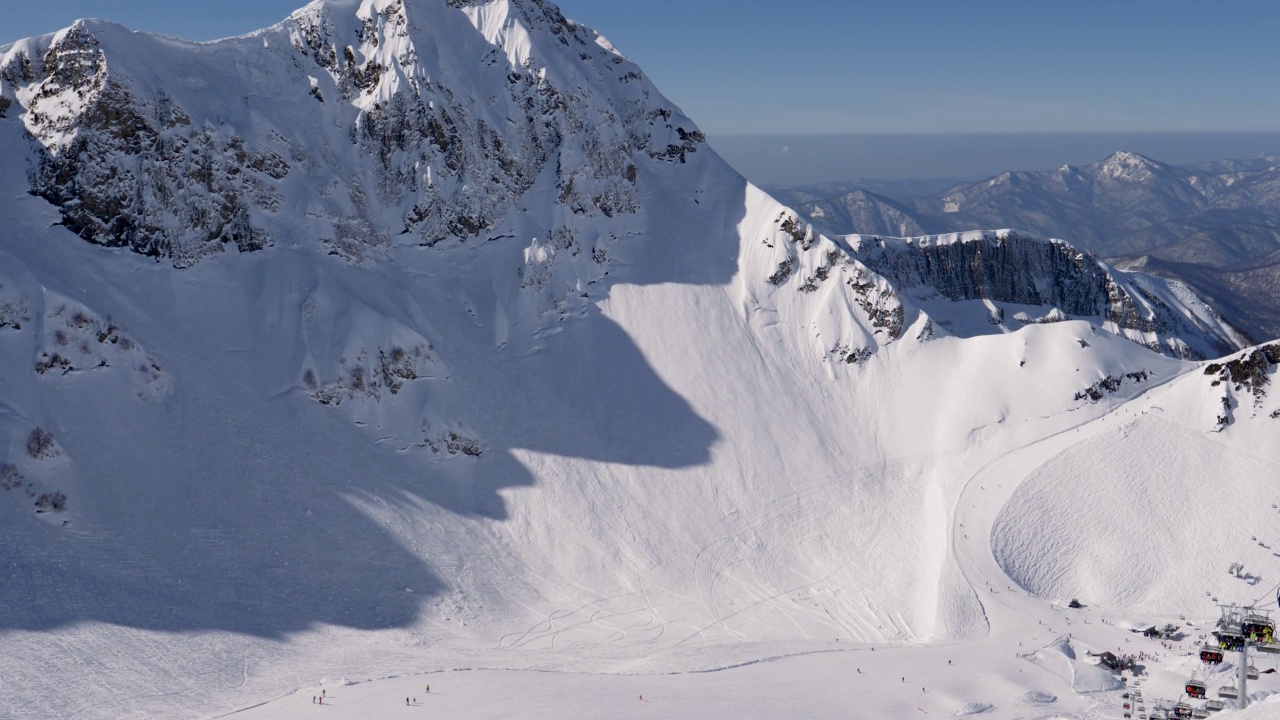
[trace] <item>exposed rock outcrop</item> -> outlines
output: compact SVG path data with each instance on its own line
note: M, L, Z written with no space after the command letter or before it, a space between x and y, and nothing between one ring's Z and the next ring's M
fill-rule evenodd
M1189 358L1214 357L1241 347L1243 339L1231 331L1185 286L1142 276L1130 276L1110 268L1093 255L1059 240L1043 240L1008 231L989 233L967 233L902 239L850 235L855 257L903 291L912 289L921 296L935 295L953 301L980 300L1013 305L1039 306L1049 311L1041 318L1024 322L1043 322L1071 317L1092 319L1111 326L1117 331L1162 353Z

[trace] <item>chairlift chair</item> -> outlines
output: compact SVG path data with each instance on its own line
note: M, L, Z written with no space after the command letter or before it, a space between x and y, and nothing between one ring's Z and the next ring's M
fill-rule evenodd
M1224 630L1214 633L1217 640L1219 649L1226 651L1237 651L1243 647L1244 641L1244 636L1237 632L1229 630Z
M1186 703L1176 703L1173 708L1173 717L1178 718L1191 718L1193 714L1193 709L1191 705Z
M1185 691L1188 696L1194 699L1204 699L1207 695L1207 689L1205 683L1199 680L1191 679L1185 685Z
M1234 684L1221 686L1217 691L1220 698L1233 699L1238 698L1238 691Z
M1254 680L1259 679L1259 672L1255 666L1251 665L1246 668L1246 675L1247 679Z
M1207 665L1217 665L1222 663L1224 659L1224 653L1222 648L1207 644L1201 648L1199 657L1201 662Z
M1252 642L1264 644L1272 644L1275 640L1275 626L1273 621L1263 615L1246 615L1242 621L1241 626L1241 633Z
M1205 709L1211 713L1220 711L1225 709L1225 703L1219 700L1209 700L1205 705Z

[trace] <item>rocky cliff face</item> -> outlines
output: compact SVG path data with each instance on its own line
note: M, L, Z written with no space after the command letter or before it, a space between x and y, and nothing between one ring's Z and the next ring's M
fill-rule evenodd
M291 169L285 160L265 146L249 147L242 135L226 125L199 124L167 95L138 96L127 77L116 77L109 71L107 55L90 24L81 23L52 37L46 48L24 47L8 53L0 73L25 111L22 118L40 149L30 173L31 191L59 207L65 224L83 238L103 245L125 247L140 253L170 258L176 265L187 265L228 243L243 251L258 250L270 242L270 232L250 220L250 210L269 211L279 206L281 198L271 182L282 179Z
M1216 427L1219 431L1236 422L1238 417L1256 416L1264 411L1264 404L1268 396L1267 389L1280 364L1280 344L1272 344L1252 348L1218 362L1207 364L1203 373L1210 378L1210 384L1221 403L1221 410L1216 419ZM1272 419L1280 419L1280 409L1275 409L1266 414Z
M1011 233L952 240L945 237L924 237L895 241L860 239L858 256L907 287L929 287L950 300L990 299L1001 302L1055 306L1067 314L1091 316L1099 314L1108 308L1109 276L1093 258L1065 243L1033 239Z
M1046 311L1032 318L1024 311L1015 316L1020 322L1050 322L1071 317L1093 319L1160 352L1186 358L1214 357L1241 347L1245 340L1221 322L1220 318L1185 286L1144 276L1121 273L1090 254L1061 241L1036 239L1007 230L994 233L970 233L902 239L859 236L849 236L856 258L903 290L914 289L918 296L940 296L950 301L979 300L1005 305L1038 307ZM1003 320L1003 310L997 309L997 320Z
M575 218L613 218L637 212L636 184L640 161L680 163L703 145L703 134L657 93L636 68L595 33L574 23L540 0L473 2L434 0L318 1L278 25L251 36L199 45L131 33L111 24L89 22L0 51L0 98L15 104L38 150L30 176L31 191L59 207L65 224L90 242L123 247L185 267L228 246L253 252L278 240L320 242L330 251L358 261L395 241L430 245L490 235L544 173L554 182L556 213L546 234L565 246L583 243Z

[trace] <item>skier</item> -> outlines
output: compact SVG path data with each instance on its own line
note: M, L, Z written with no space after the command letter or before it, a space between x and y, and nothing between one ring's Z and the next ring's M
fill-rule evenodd
M316 696L313 696L312 699L312 704L316 704Z
M410 698L408 697L406 697L406 706L409 706L410 704Z
M430 692L430 684L426 685L426 691L429 695Z

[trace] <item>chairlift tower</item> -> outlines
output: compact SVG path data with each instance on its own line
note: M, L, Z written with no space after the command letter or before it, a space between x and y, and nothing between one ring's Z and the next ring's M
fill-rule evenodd
M1261 611L1252 606L1221 605L1222 617L1218 623L1220 648L1230 649L1222 639L1224 636L1232 639L1239 637L1239 655L1237 684L1238 690L1237 707L1242 710L1248 706L1247 684L1250 667L1248 657L1250 647L1256 640L1259 644L1259 648L1271 652L1275 652L1275 626L1268 615L1268 611Z
M1237 706L1239 710L1247 709L1248 701L1247 687L1249 638L1246 636L1243 643L1240 648L1238 675L1238 683L1239 693L1237 701Z

